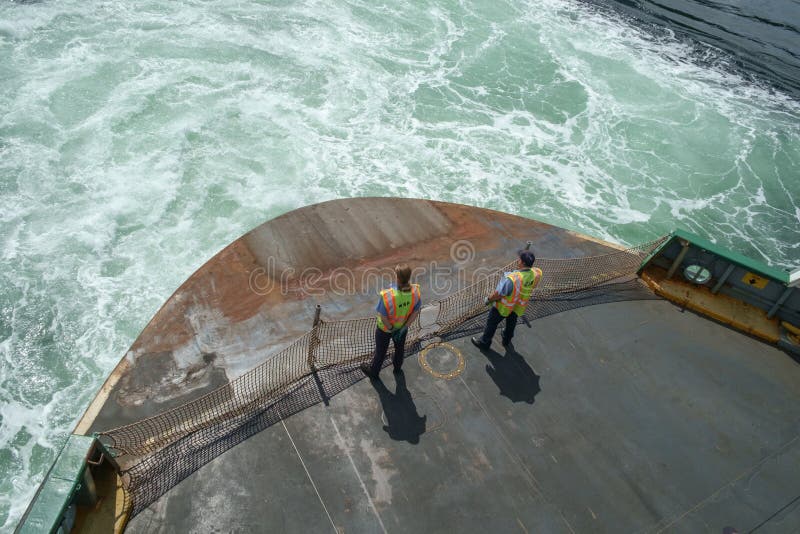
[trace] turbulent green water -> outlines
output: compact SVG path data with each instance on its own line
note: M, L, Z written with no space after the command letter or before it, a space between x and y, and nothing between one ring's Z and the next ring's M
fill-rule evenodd
M185 278L223 246L260 222L294 208L332 198L363 195L393 195L433 198L497 208L625 243L646 241L679 226L711 237L723 245L784 268L800 265L800 104L746 82L726 70L724 61L673 40L651 37L616 18L569 0L340 2L300 1L109 2L65 0L58 2L0 4L0 506L0 529L12 530L69 431L106 376L160 305Z

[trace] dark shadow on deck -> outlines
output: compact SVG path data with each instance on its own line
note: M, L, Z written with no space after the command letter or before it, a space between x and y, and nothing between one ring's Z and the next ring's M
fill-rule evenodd
M420 416L411 394L406 386L405 374L402 372L394 374L396 387L394 394L390 391L382 380L370 380L371 384L378 394L385 417L386 423L383 427L391 439L398 441L405 441L411 444L418 444L421 436L426 430L427 415Z
M482 351L483 355L487 357L490 363L486 365L486 371L489 376L499 388L499 394L508 398L513 402L524 402L533 405L536 395L541 391L540 384L540 377L533 370L524 358L513 347L513 340L511 345L504 355L490 349Z

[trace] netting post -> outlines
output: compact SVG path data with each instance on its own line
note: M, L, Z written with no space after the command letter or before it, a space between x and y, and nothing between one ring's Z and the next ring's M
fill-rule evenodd
M317 304L315 310L315 314L313 322L313 327L315 327L319 324L321 311L321 305Z
M315 351L319 344L319 340L318 327L320 323L321 305L317 304L315 309L315 313L309 342L309 346L307 360L307 364L311 372L323 401L327 407L329 404L329 400L323 388L321 379L319 377L317 372Z
M321 309L321 305L317 304L315 309L315 313L313 321L309 343L308 355L307 356L307 365L312 372L316 372L316 365L315 350L319 342L319 338L317 328L320 322Z

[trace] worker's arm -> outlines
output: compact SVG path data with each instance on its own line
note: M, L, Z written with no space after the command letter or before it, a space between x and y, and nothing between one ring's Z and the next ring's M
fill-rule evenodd
M384 326L385 326L391 329L391 323L389 319L386 315L382 313L378 313L377 315L381 320Z
M421 307L421 306L416 307L409 316L405 324L404 323L404 327L406 327L412 323L416 318L419 314Z
M486 303L496 302L502 299L503 297L501 294L496 291L494 291L491 295L486 298Z
M408 327L417 317L422 307L419 301L416 306L409 315L403 326L397 329L396 331L400 332L408 328Z
M502 278L494 292L485 299L485 304L488 304L499 301L505 296L510 295L513 290L513 284L510 279L506 278Z

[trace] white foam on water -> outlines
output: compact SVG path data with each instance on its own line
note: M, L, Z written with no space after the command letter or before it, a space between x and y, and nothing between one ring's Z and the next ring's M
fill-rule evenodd
M365 0L339 4L310 0L278 6L227 1L171 3L52 2L0 5L0 342L0 522L0 531L13 528L65 437L106 376L161 304L183 280L225 245L260 222L294 208L337 197L379 195L424 197L484 206L525 215L618 242L635 243L659 236L680 225L783 268L800 263L800 187L795 176L800 157L800 105L726 72L724 60L673 39L653 37L584 4L562 0L533 0L485 6L473 1L397 2L381 7Z

